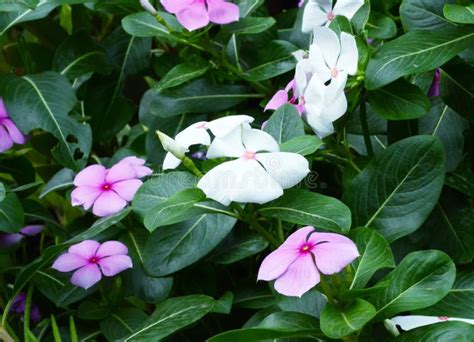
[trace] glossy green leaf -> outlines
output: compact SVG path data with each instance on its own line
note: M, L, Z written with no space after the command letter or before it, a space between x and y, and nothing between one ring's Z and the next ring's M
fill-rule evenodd
M0 183L0 202L2 202L5 198L6 194L6 190L4 185L1 181Z
M160 92L166 89L181 85L182 84L197 78L201 76L206 73L209 68L209 66L205 64L195 63L185 63L183 64L179 64L172 68L154 87L158 92Z
M243 18L247 17L250 14L257 10L264 2L264 0L237 0L236 2L240 9L240 17Z
M122 26L125 31L129 34L133 36L140 37L152 37L165 38L171 40L178 40L173 36L171 35L166 27L160 23L158 21L154 16L147 12L140 12L131 14L122 19ZM159 14L163 14L162 12Z
M406 32L407 31L418 29L433 30L439 30L444 28L448 28L454 25L443 17L443 7L445 4L454 2L454 0L443 0L439 1L427 0L403 0L400 9L400 19Z
M213 257L213 261L219 264L231 264L256 254L262 251L268 247L268 241L259 235L252 234L254 235L248 235L240 236L228 242L223 244L222 249L219 245L219 250L215 256Z
M0 202L0 232L14 233L18 232L23 226L24 219L24 215L23 208L16 194L12 192L7 192L5 195L5 189L2 183L4 199Z
M114 312L106 319L100 322L100 326L101 330L106 337L110 341L121 341L129 335L133 331L142 325L144 321L148 320L148 317L143 311L136 308L121 308Z
M474 24L474 4L464 5L466 6L454 4L445 4L443 8L443 13L445 17L449 20L457 23L468 24Z
M323 145L323 141L315 135L305 135L303 136L298 136L291 139L285 142L280 145L280 151L285 152L289 152L301 154L302 156L309 155L315 152Z
M321 229L343 233L348 232L351 225L350 211L348 207L337 199L308 191L299 189L291 189L286 191L283 196L262 206L259 210L263 216L279 219L286 221L303 225L311 225Z
M4 12L17 11L21 11L30 9L34 9L38 4L40 0L2 0L0 3L0 11Z
M414 341L421 342L444 341L471 341L474 334L474 326L470 324L462 322L444 322L426 326L411 330L399 336L396 340L398 342L410 342Z
M244 35L245 34L255 34L263 32L267 30L274 25L275 25L276 21L271 17L247 17L242 19L237 22L233 23L223 26L222 31L228 34Z
M464 194L471 197L474 197L474 173L466 169L461 169L447 174L445 184L454 189L455 189Z
M356 243L360 256L351 264L354 269L354 274L350 289L364 288L372 277L375 272L383 268L393 268L395 265L393 256L389 244L383 237L383 236L374 230L366 228L359 228L350 231L349 237Z
M375 229L391 242L418 229L433 209L439 197L444 182L445 168L444 152L441 143L437 138L428 136L415 136L398 142L390 146L369 163L360 174L351 181L344 195L344 202L348 204L352 211L352 218L355 226L363 226Z
M377 316L379 319L392 317L401 312L424 308L435 304L448 294L454 282L456 274L456 269L454 263L445 253L434 250L428 250L424 251L419 251L408 254L392 272L375 285L386 285L384 289L375 293L370 301L377 307Z
M52 192L63 189L68 188L73 186L73 182L75 174L71 169L64 168L59 171L50 179L41 192L39 197L40 199Z
M376 310L374 306L365 300L358 298L357 300L348 306L341 308L329 303L325 306L321 314L321 331L327 336L334 339L339 339L349 335L358 331L374 317L376 313Z
M398 38L383 45L370 61L367 67L365 83L366 87L371 90L381 87L394 81L401 77L415 73L419 73L431 70L442 65L474 43L474 32L466 28L458 28L447 30L431 31L427 30L423 31L412 31L405 34Z
M375 12L372 12L370 16L369 21L367 24L368 32L369 37L377 39L389 39L395 37L397 32L397 28L395 22L389 17L383 14Z
M474 86L472 80L474 76L474 66L467 63L457 63L444 66L442 68L440 84L440 95L445 103L458 113L468 119L472 120L473 116L472 113L472 109L474 105Z
M216 302L210 297L202 295L189 295L191 296L178 297L166 300L157 305L154 312L147 320L124 339L123 342L132 341L143 341L160 340L189 325L197 321L210 312Z
M281 144L293 138L304 135L304 124L298 112L294 106L288 104L283 106L274 112L266 123L263 130L268 133L280 144Z
M430 108L430 103L427 97L420 88L402 79L400 79L388 85L369 92L369 102L373 110L387 120L406 120L419 118L427 114Z

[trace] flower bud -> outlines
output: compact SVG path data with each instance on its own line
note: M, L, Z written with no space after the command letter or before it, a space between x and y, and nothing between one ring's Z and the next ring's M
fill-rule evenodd
M170 137L164 133L158 130L156 132L161 142L164 149L172 154L177 158L181 160L185 157L185 153L187 152L187 149L183 146Z
M158 15L157 14L157 10L154 7L150 2L149 0L140 0L140 3L143 8L147 11L154 16Z

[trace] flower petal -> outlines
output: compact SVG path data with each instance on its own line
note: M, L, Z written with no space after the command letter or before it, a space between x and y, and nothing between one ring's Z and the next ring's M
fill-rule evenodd
M106 174L106 168L101 165L90 165L77 174L74 180L74 186L93 186L100 187L104 183Z
M258 280L271 281L277 278L283 274L288 268L299 256L298 251L292 248L285 247L281 247L271 253L263 260L258 273Z
M70 253L65 253L58 257L55 261L52 266L53 269L55 269L60 272L69 272L85 266L89 264L88 260L79 255Z
M331 72L326 63L324 59L323 54L319 46L313 43L310 47L309 60L313 69L314 69L319 78L322 82L326 82L330 80L332 76L331 77Z
M210 136L205 127L205 123L198 123L190 126L185 129L175 136L175 141L187 149L191 146L196 144L209 145L211 141Z
M119 182L120 181L132 179L136 178L136 173L134 167L127 163L121 163L119 162L110 168L107 173L105 178L106 182L111 183Z
M341 46L341 52L337 64L338 69L341 70L350 75L355 75L357 72L358 56L358 52L355 39L352 35L342 32L340 36Z
M405 331L411 330L420 327L437 323L445 322L446 320L443 316L441 320L439 317L433 316L409 315L411 316L398 316L390 319L394 324L400 326L401 329Z
M124 163L128 164L135 169L137 179L138 178L140 178L151 175L153 172L153 170L145 166L144 166L146 161L144 159L138 158L134 156L130 156L123 159L118 163Z
M327 65L330 69L336 67L338 59L341 49L339 38L335 32L330 29L326 27L319 27L314 30L314 40L313 44L316 44L320 49L323 55L325 61Z
M93 214L97 216L102 217L112 215L119 212L127 205L127 201L126 201L113 191L105 191L98 197L94 204L93 209Z
M192 4L195 0L161 0L161 3L167 12L172 13L176 13L187 7Z
M98 197L102 194L103 190L99 188L90 186L80 186L72 191L71 196L71 201L73 206L83 205L85 210L88 210L94 203Z
M34 236L40 233L44 230L45 226L43 225L29 225L24 227L19 231L23 234L32 237L30 236Z
M5 128L1 125L0 126L0 153L1 153L9 149L13 146L13 141Z
M302 22L302 31L305 33L310 33L316 28L325 25L328 19L327 12L324 12L320 5L314 1L309 1L304 9L303 17Z
M102 271L105 276L113 276L129 268L133 267L132 261L130 257L126 255L114 255L101 259L98 263Z
M110 240L112 241L107 241L101 244L96 253L96 257L102 258L114 255L118 255L122 254L124 255L128 253L128 249L126 245L118 241L116 241Z
M221 137L226 136L233 131L238 127L243 124L249 124L253 122L255 118L245 115L231 115L229 116L223 117L212 121L207 124L207 128L211 130L212 134L217 137Z
M209 18L207 10L204 2L193 2L193 3L180 10L177 14L177 18L180 23L187 29L191 31L204 27L209 24Z
M94 257L97 251L100 246L100 243L94 240L85 240L80 243L70 246L68 250L69 253L78 255L85 259L89 260L90 258Z
M297 258L289 267L285 273L276 280L274 286L276 291L287 296L295 296L300 297L319 283L320 279L320 275L309 252Z
M313 250L315 257L316 264L321 273L329 275L340 272L345 267L348 265L360 255L354 242L343 235L331 233L313 233L308 240L316 245Z
M364 0L338 0L335 5L333 11L334 15L339 15L344 16L350 20L361 6L364 4Z
M264 110L264 111L271 110L276 110L283 106L284 104L288 103L288 95L287 91L283 90L278 90L275 94L267 104Z
M17 144L24 144L26 141L26 137L17 127L11 119L4 119L3 118L2 123L7 130L12 140Z
M197 187L201 189L205 193L207 197L216 201L224 205L228 205L232 202L229 198L229 190L232 186L233 182L236 177L234 166L237 160L233 161L225 162L213 168L204 175L198 182ZM218 139L217 137L214 141Z
M175 169L176 168L181 164L181 160L173 155L172 153L168 152L165 156L165 158L163 162L163 170Z
M142 180L136 179L129 179L131 180L127 180L114 183L112 186L113 191L117 193L120 197L129 202L132 201L135 195L138 190L143 184Z
M245 129L244 127L242 134L242 141L244 146L247 151L257 152L260 151L275 152L279 151L279 146L275 139L269 134L263 131L256 129Z
M210 21L217 24L226 24L240 20L239 19L240 14L240 10L237 5L220 0L207 0L208 12Z
M258 153L256 156L257 160L262 164L265 169L270 175L284 190L292 187L299 183L310 172L308 160L300 155L295 153L281 152L274 153Z
M295 73L296 94L298 97L303 96L313 75L313 67L309 59L302 59L297 63Z
M24 235L17 233L6 233L0 232L0 249L8 248L20 242L24 237Z
M237 127L227 135L215 138L209 147L207 154L207 158L233 157L237 158L243 156L245 149L242 143L242 127Z
M9 116L6 109L3 99L0 96L0 119L7 118L9 118Z
M95 264L90 264L79 269L74 273L71 279L71 283L75 285L83 288L87 290L101 280L102 276L98 266Z

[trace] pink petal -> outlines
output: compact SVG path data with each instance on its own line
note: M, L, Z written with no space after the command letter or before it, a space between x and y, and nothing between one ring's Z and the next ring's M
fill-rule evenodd
M98 262L102 271L105 276L113 276L129 268L133 267L131 258L126 255L112 255L114 256L107 257L102 259Z
M275 94L270 101L269 101L264 110L266 111L270 109L272 110L276 110L278 109L285 104L288 103L288 93L284 90L280 90L275 93Z
M75 285L83 288L87 290L87 289L91 287L95 284L100 281L102 276L98 266L95 264L91 264L81 268L74 273L71 279L71 283Z
M95 187L87 186L80 186L72 191L71 196L71 201L73 206L83 205L85 210L88 210L94 203L98 197L102 194L103 190L99 188Z
M104 183L106 174L106 168L101 165L91 165L86 168L77 174L74 180L74 186L91 186L100 187Z
M300 256L293 264L292 263L286 272L276 280L274 286L276 291L284 295L301 297L305 293L318 284L320 280L320 276L310 253Z
M232 3L230 3L220 0L207 0L209 18L211 22L219 24L227 24L233 22L238 21L240 16L240 10L238 6Z
M70 252L69 253L78 255L88 260L95 256L95 255L97 251L100 246L100 243L96 241L92 240L85 240L77 244L70 246L68 250Z
M9 149L13 146L13 141L8 133L5 128L1 125L0 126L0 153L1 153Z
M143 183L143 182L137 179L130 179L132 180L127 180L119 182L113 184L112 188L114 192L115 192L126 201L132 201L136 193Z
M187 29L191 31L204 27L209 24L209 18L207 10L205 6L204 2L194 2L193 4L186 7L181 10L177 13L177 18L180 23Z
M120 181L132 179L136 178L136 173L134 167L127 163L123 163L119 162L109 169L105 178L106 182L111 183L115 183Z
M161 0L161 3L167 12L172 13L176 13L180 11L193 3L196 0Z
M294 261L298 258L299 254L297 249L285 247L281 247L269 254L263 261L260 267L258 274L258 280L270 281L275 279L282 275Z
M286 246L296 248L299 250L299 248L302 244L306 242L307 240L308 235L314 231L314 227L310 226L306 226L306 227L301 228L296 231L288 237L281 247Z
M319 270L324 274L328 275L340 272L343 268L351 263L355 259L360 256L356 246L350 239L340 234L326 233L315 233L311 235L310 240L315 246L312 252L315 256L316 264Z
M79 255L70 253L65 253L57 258L53 264L52 267L54 269L61 272L69 272L85 266L89 264L88 260Z
M94 204L93 208L93 212L95 216L103 217L111 215L119 212L127 205L127 201L126 201L113 191L105 191L98 197Z
M5 118L9 118L9 115L7 113L6 108L4 104L3 100L0 96L0 119Z
M20 131L11 119L4 119L3 118L2 123L7 130L9 134L13 141L17 144L24 144L26 141L26 137Z
M146 160L132 156L131 157L127 157L121 160L119 163L125 163L129 165L135 169L136 175L134 175L138 178L140 178L151 175L153 172L153 170L145 166L144 167L145 161Z
M20 231L21 233L28 236L34 236L40 233L44 230L45 226L43 225L30 225L23 227Z
M20 242L24 237L24 235L17 233L12 233L14 234L0 232L0 249L8 248Z
M100 246L96 253L97 258L101 258L109 256L123 254L127 254L128 250L127 246L120 242L116 241L106 241Z

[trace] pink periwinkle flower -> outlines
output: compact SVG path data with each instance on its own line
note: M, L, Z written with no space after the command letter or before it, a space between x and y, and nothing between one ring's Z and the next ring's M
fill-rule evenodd
M268 281L276 280L274 286L276 291L287 296L295 296L300 297L320 282L320 273L327 275L338 273L355 259L360 256L356 246L351 240L346 237L339 234L329 233L317 233L312 225L302 228L291 234L283 244L264 259L259 270L258 279Z
M13 299L10 311L20 315L23 315L25 311L26 305L26 293L22 292L21 292ZM30 320L35 323L39 322L41 319L41 314L38 306L34 303L31 304L30 316Z
M438 97L440 89L439 86L441 78L441 70L438 68L437 68L433 77L433 80L429 90L428 95L430 97Z
M2 98L0 96L0 153L4 152L12 147L14 143L19 144L24 144L26 141L26 137L16 126L9 116L7 112Z
M305 0L299 0L298 3L297 7L298 6L300 9L304 4Z
M300 115L305 111L304 103L304 99L296 97L296 84L295 80L291 80L287 85L284 90L278 90L275 94L265 107L264 111L271 110L276 110L286 104L290 104L294 106L298 111ZM290 91L292 92L292 96L289 95Z
M108 216L119 212L131 201L140 187L143 183L139 178L150 175L153 171L144 165L145 161L142 159L134 157L128 157L115 164L112 168L108 169L101 165L92 165L86 168L77 174L74 180L74 184L76 188L71 194L72 205L77 206L82 205L86 211L92 207L94 215L101 217Z
M44 225L30 225L22 228L19 233L0 233L0 249L8 248L18 243L26 237L32 237L37 235L44 230Z
M58 257L51 267L61 272L66 272L75 271L72 276L71 283L87 290L89 288L100 281L103 275L109 277L114 276L123 271L133 266L131 258L127 255L128 249L123 243L116 241L107 241L101 244L93 240L86 240L79 243L68 248L68 252Z
M240 12L239 7L232 3L227 2L224 0L160 0L167 12L175 14L179 22L187 29L191 31L207 26L211 22L217 24L226 24L237 21L239 20Z

